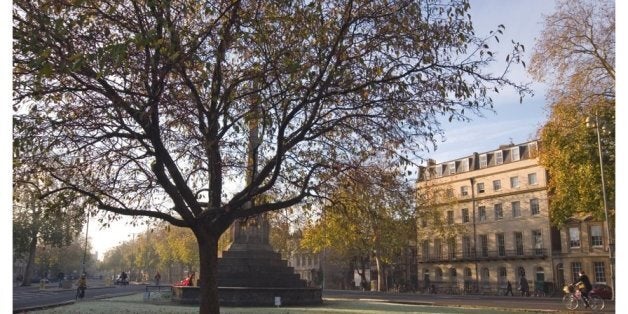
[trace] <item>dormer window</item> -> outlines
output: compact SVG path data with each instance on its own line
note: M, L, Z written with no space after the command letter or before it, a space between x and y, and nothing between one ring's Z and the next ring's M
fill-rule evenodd
M437 177L437 178L442 176L442 166L440 165L438 165L434 167L435 177Z
M529 157L532 158L536 158L538 155L538 149L537 144L536 142L532 142L528 144Z
M451 162L448 164L449 174L451 174L452 175L456 173L456 171L455 162Z
M503 164L503 152L500 150L494 152L495 159L495 163L496 165L500 165Z
M461 160L461 172L465 172L469 171L469 161L466 157L465 159Z
M520 147L516 146L512 148L511 149L511 161L516 161L520 160L520 153L519 148Z
M481 154L479 157L479 164L480 168L486 168L487 166L487 155L485 154Z

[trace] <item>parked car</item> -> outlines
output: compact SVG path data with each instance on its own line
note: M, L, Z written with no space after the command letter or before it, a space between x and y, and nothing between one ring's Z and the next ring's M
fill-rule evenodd
M592 289L590 293L592 295L596 295L602 298L603 299L612 299L613 292L611 287L607 285L603 284L592 284Z

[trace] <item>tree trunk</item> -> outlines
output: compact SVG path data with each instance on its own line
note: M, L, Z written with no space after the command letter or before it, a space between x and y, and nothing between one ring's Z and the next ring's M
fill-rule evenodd
M34 266L34 262L36 253L37 243L37 236L38 232L34 232L34 234L29 245L29 255L24 274L23 279L21 286L30 286L31 284L32 271Z
M382 291L381 286L382 288L382 282L383 276L382 269L379 257L376 254L375 256L376 265L377 271L377 291Z
M197 238L200 258L200 274L199 278L200 292L200 304L199 313L204 314L219 313L219 299L217 286L217 253L219 236L216 236L206 229L200 228L194 232Z

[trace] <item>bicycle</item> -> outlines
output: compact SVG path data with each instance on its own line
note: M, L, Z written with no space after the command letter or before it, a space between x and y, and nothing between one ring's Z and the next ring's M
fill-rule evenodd
M579 307L579 306L582 301L586 306L585 299L591 309L600 311L604 309L605 305L604 300L600 297L594 294L589 293L588 297L581 294L580 290L575 288L574 285L567 285L562 289L565 293L562 302L568 310L574 310Z

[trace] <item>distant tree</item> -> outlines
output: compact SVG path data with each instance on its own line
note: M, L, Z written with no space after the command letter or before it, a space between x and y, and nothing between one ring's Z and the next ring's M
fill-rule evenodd
M323 208L323 214L318 222L305 230L302 242L303 246L319 253L324 248L329 247L345 261L358 261L359 268L366 268L365 262L374 260L377 266L378 274L378 292L382 289L384 282L385 266L391 263L393 258L401 251L405 250L414 238L413 230L415 221L412 189L406 184L403 176L394 170L372 166L366 169L348 172L331 195L328 205Z
M447 210L456 208L459 200L454 196L452 188L447 184L439 184L428 180L418 186L416 193L416 206L417 210L416 214L418 227L417 236L419 241L429 239L439 238L442 239L451 239L467 231L463 224L449 224L445 215Z
M511 81L501 73L492 74L484 71L494 60L488 44L494 35L483 38L474 35L467 1L353 1L331 2L303 1L210 1L183 0L167 1L98 1L16 0L13 9L13 90L17 119L32 122L37 132L33 140L44 149L31 151L29 161L40 165L60 184L59 191L72 190L85 195L99 210L136 217L153 217L193 231L200 253L201 313L219 312L217 284L217 244L220 236L234 220L289 207L314 194L328 180L373 152L407 151L419 153L440 131L436 118L442 115L465 121L468 114L492 107L491 91L510 86L523 93L526 88ZM508 62L517 62L522 48L516 44ZM254 202L268 193L275 195L271 202ZM236 185L233 189L224 189L227 183Z
M550 86L549 98L554 101L579 94L579 102L587 102L590 97L600 97L614 100L615 96L615 3L611 0L557 0L556 10L553 14L546 16L542 34L536 43L530 64L529 71L536 79L549 81ZM595 102L595 98L590 101Z
M598 116L604 169L604 174L611 224L614 219L615 187L615 12L614 1L562 0L557 2L556 12L546 17L544 33L537 42L529 70L537 79L549 81L550 116L548 121L539 132L541 147L540 162L549 170L550 214L553 225L561 226L570 217L590 214L599 220L604 218L600 170L596 132L591 125L587 126L586 120L593 121Z

